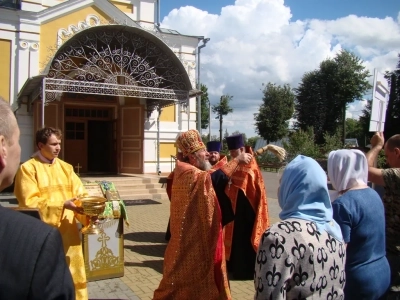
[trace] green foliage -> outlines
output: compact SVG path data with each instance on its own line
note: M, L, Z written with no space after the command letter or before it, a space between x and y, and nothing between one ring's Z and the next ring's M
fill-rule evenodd
M322 148L323 154L327 155L330 152L334 150L342 149L343 147L343 141L341 135L340 128L332 135L327 134L329 133L324 133L323 136L325 143L324 143Z
M265 87L263 91L263 102L260 106L258 114L254 114L256 132L268 142L272 141L276 141L284 137L288 134L289 123L289 119L293 116L295 95L290 85L286 84L282 86L273 84L269 82Z
M229 104L233 97L234 96L227 95L223 95L222 97L221 95L220 101L218 105L213 105L212 107L212 111L218 115L218 117L227 115L233 111Z
M386 158L384 152L384 150L381 150L378 155L377 160L377 167L380 168L388 168L389 166L387 165Z
M323 134L326 132L331 135L335 134L341 125L343 130L344 118L344 114L346 106L356 100L361 98L371 87L368 81L369 73L365 68L360 58L350 52L343 50L332 59L328 59L322 62L317 70L306 73L303 77L301 82L296 90L295 115L297 121L295 127L304 130L311 126L314 130L316 142L321 145L325 142Z
M295 127L305 132L309 126L313 127L313 131L322 132L324 126L326 113L325 102L321 93L322 87L319 86L319 78L320 76L319 71L313 71L304 74L300 83L296 90L295 113L296 122L295 123ZM334 123L338 122L335 119Z
M363 135L362 128L360 121L352 118L347 118L346 121L346 138L357 138L359 141L360 136L362 136Z
M256 147L255 146L257 141L260 137L256 136L257 137L251 137L247 139L247 145L251 146L253 149L258 150L254 148Z
M322 134L325 141L325 143L321 145L316 144L314 140L315 137L313 129L311 127L304 131L300 129L290 134L287 142L283 142L283 146L288 153L288 160L290 161L298 155L303 155L311 157L315 159L326 159L330 151L339 149L343 148L343 144L340 133L340 129L332 135L326 132Z
M369 128L369 122L370 116L369 118L370 113L368 110L368 105L367 103L367 107L362 111L369 115L368 116L368 117L361 115L358 120L352 119L350 118L346 119L346 138L356 138L358 142L359 147L366 147L366 141L368 145L370 137Z
M208 89L206 85L202 84L201 83L201 88L200 88L203 93L201 96L201 128L203 129L207 129L209 125L210 121L210 117L209 115L210 109L209 111L210 105L208 94Z
M269 152L265 152L261 155L255 156L256 159L259 165L264 164L281 164L281 163L277 157L273 154Z
M220 153L224 155L229 155L229 151L227 147L226 137L230 135L229 134L226 128L225 130L221 144L221 149ZM219 141L220 141L220 137L214 135L212 140Z
M221 95L220 101L218 105L213 105L212 107L212 111L217 114L218 118L220 122L220 141L222 141L222 132L223 116L227 115L233 111L229 104L233 97L234 96L227 95L223 95L222 97Z
M210 141L208 134L202 134L201 136L202 140L205 145Z
M386 118L384 132L385 138L386 140L395 134L398 134L398 128L400 128L400 54L398 54L399 60L397 66L393 72L385 74L388 80L390 85L390 92L388 104L386 114Z
M320 150L319 152L319 147L315 144L314 139L314 132L311 127L304 130L298 130L290 134L287 142L283 142L283 146L288 154L288 160L290 161L298 155L302 154L310 157L317 158L321 157Z
M218 141L219 139L220 138L216 135L212 135L210 140L213 141Z
M362 135L361 140L359 140L359 144L361 147L365 147L368 145L373 133L369 132L370 118L372 106L372 100L368 100L367 103L362 112L362 114L359 119Z

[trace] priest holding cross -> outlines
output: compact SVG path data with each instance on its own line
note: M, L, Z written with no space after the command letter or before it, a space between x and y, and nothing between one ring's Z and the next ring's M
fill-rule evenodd
M67 263L71 272L75 287L76 297L77 300L88 299L87 283L81 242L77 225L77 220L86 226L88 222L87 217L83 215L83 209L75 205L74 201L80 196L86 196L87 193L80 179L74 171L73 166L65 162L58 158L61 148L62 132L58 129L48 127L40 130L36 133L36 144L39 150L33 155L31 159L22 164L16 176L14 193L17 198L20 207L31 208L38 208L41 213L43 221L52 226L58 228L61 234ZM78 163L78 174L80 167Z

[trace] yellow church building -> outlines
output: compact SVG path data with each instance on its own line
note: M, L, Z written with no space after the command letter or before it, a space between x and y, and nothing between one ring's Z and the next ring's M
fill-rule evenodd
M0 1L0 95L8 101L16 115L21 131L22 162L28 159L35 150L34 137L36 130L44 126L59 127L63 132L62 151L60 157L74 166L80 166L80 173L154 173L171 171L171 155L176 155L175 140L179 133L196 127L196 96L200 93L196 88L196 57L198 46L205 37L183 35L173 30L159 27L159 0L26 0Z

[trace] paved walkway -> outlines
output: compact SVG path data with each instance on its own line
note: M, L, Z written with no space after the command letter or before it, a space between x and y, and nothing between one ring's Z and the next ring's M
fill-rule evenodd
M164 238L169 216L169 201L161 201L154 204L138 205L128 206L127 209L130 222L130 226L125 228L124 241L125 269L125 273L124 277L91 282L88 285L90 299L138 299L145 300L152 299L153 293L157 287L162 277L163 256L166 246ZM278 221L279 207L276 198L279 178L277 173L270 173L263 173L267 191L269 205L271 224ZM254 293L253 280L247 281L231 281L230 284L233 299L252 299ZM13 203L12 199L9 201L3 197L2 204Z
M152 299L153 293L157 287L162 277L162 272L163 256L166 246L164 238L169 216L169 201L161 201L156 204L129 206L128 213L131 225L125 228L124 240L125 248L125 276L121 278L111 279L89 283L89 294L91 298L96 299L140 299L145 300ZM279 178L277 173L272 173L264 172L264 178L267 189L271 223L278 221L279 207L276 198ZM253 280L247 281L231 281L230 283L233 299L252 299L254 293ZM132 291L134 295L128 293L127 287Z

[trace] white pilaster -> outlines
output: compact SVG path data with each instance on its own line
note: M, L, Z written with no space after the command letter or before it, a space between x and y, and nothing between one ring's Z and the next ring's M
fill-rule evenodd
M16 70L18 75L17 74L16 92L17 94L19 90L20 91L26 81L29 77L30 61L30 50L29 52L30 46L30 42L25 40L18 40L17 43L17 57L16 68L13 70Z
M18 123L20 130L20 134L21 156L21 162L24 162L29 159L32 154L35 150L34 145L33 120L33 116L27 112L27 107L24 103L16 113Z
M39 50L40 44L37 42L32 41L30 45L30 72L29 76L31 77L34 76L39 75Z

